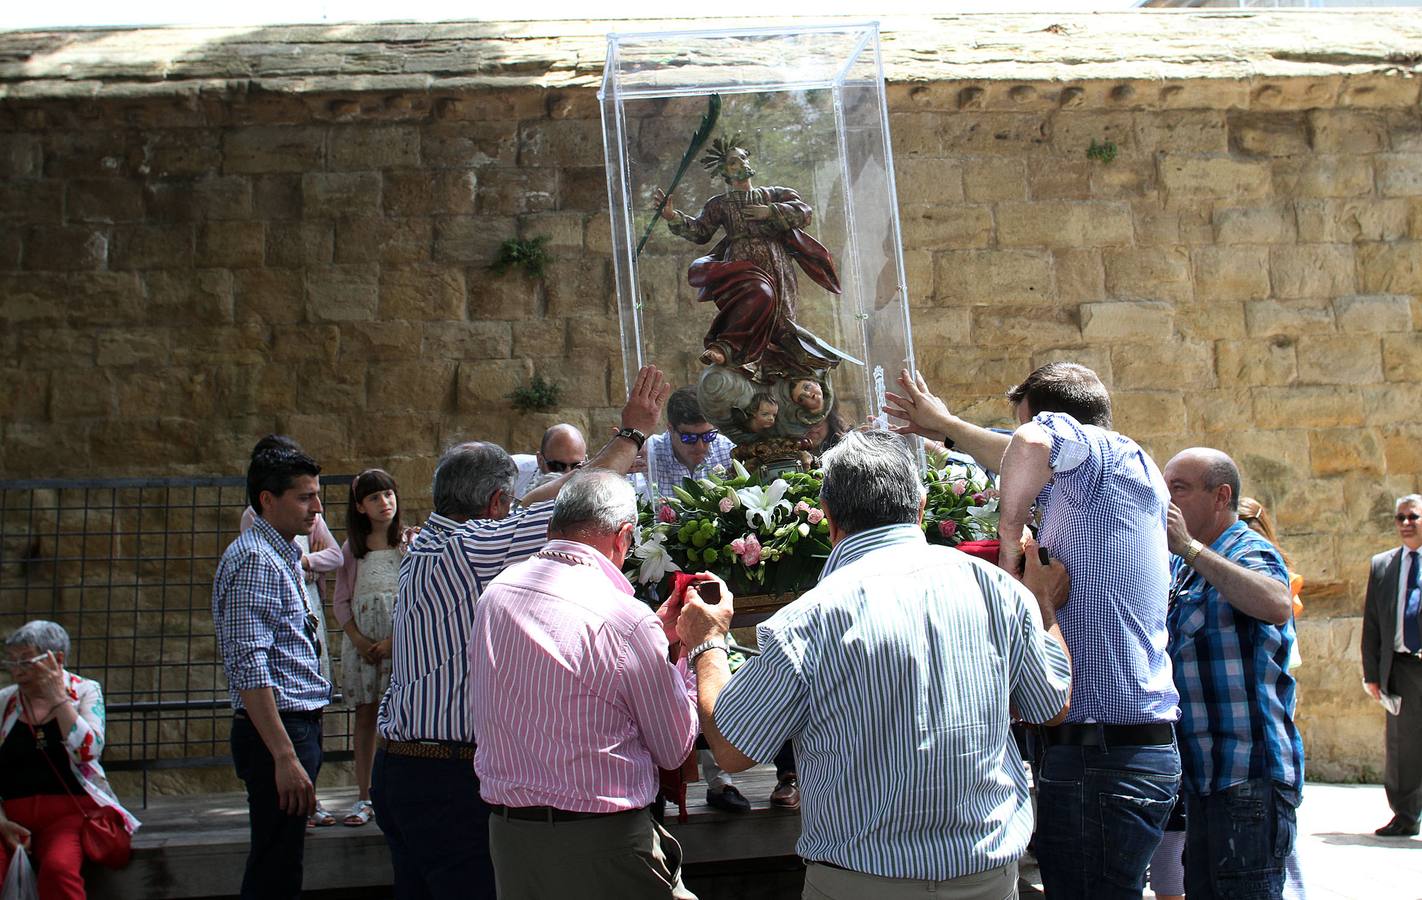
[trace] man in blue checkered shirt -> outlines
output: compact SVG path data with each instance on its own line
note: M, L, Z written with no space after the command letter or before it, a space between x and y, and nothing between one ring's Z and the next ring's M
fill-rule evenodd
M1175 455L1163 471L1172 498L1166 534L1173 557L1170 615L1170 652L1183 713L1178 728L1184 779L1181 793L1186 807L1186 894L1193 900L1240 897L1281 898L1284 885L1286 859L1294 843L1304 764L1302 739L1293 721L1295 685L1287 667L1295 636L1288 570L1278 549L1239 520L1240 471L1226 454L1210 448L1192 448Z
M1070 596L1057 614L1074 665L1068 721L1042 731L1045 746L1039 771L1036 852L1046 892L1055 900L1139 900L1150 858L1160 841L1180 783L1180 763L1173 732L1178 700L1167 649L1166 615L1170 567L1164 527L1170 496L1152 459L1132 439L1111 430L1111 399L1097 375L1085 366L1061 362L1044 365L1007 393L1020 427L1008 438L954 417L919 377L900 376L904 395L888 394L886 412L909 423L896 429L938 439L969 453L989 467L1001 459L1000 564L1010 572L1021 570L1023 538L1036 513L1040 545L1064 564L1071 578Z
M320 673L320 635L306 605L301 554L294 537L310 533L321 510L318 479L320 467L300 450L280 448L256 452L248 468L247 484L250 507L258 513L251 528L236 539L223 554L214 579L212 606L215 628L234 711L231 739L234 767L247 788L250 825L250 848L241 889L242 900L277 900L300 897L306 820L315 807L314 783L321 765L322 710L330 700L331 685Z

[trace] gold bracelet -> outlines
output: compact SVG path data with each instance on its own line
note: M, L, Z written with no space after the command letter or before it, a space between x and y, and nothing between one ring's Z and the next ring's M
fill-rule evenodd
M1204 549L1204 545L1197 540L1192 539L1189 546L1182 558L1187 565L1193 567L1195 562L1199 555Z

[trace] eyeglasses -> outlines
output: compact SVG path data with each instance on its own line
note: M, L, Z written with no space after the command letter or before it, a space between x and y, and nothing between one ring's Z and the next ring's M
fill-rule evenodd
M585 464L586 460L574 462L566 462L559 460L545 460L549 471L560 473L577 470Z
M1414 513L1410 513L1406 514L1399 514L1395 515L1395 520L1397 523L1410 522L1415 522L1422 518L1422 514Z
M709 444L716 440L719 435L719 429L712 429L703 433L687 433L675 431L681 443L689 445L693 445L699 441L706 444Z
M29 659L23 659L19 660L7 659L0 661L4 668L10 671L18 671L34 667L47 658L49 654L45 653Z

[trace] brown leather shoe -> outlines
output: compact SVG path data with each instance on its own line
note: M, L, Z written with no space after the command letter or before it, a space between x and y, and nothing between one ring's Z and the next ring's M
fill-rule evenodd
M800 792L796 775L792 773L785 776L779 780L776 787L772 792L769 799L772 806L790 809L798 809L800 805Z

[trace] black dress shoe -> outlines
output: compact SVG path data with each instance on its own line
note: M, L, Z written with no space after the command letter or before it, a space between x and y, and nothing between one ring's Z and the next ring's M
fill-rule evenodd
M1407 837L1419 835L1419 826L1416 821L1410 821L1400 816L1395 816L1388 824L1375 830L1375 835L1383 837Z
M729 785L720 791L713 791L708 789L706 801L709 806L731 813L747 813L750 809L750 803L734 785Z

